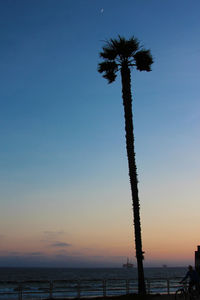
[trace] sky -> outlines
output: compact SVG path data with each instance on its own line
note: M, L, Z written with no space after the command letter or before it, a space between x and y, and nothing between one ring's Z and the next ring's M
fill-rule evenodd
M100 61L99 54L106 40L122 35L126 38L137 37L144 48L150 49L154 60L151 72L132 71L132 85L135 143L139 182L143 247L145 252L145 267L166 265L173 266L184 266L194 262L194 252L200 241L199 231L200 225L200 161L199 157L200 149L199 129L200 125L200 88L199 81L200 59L200 0L123 0L0 0L0 80L1 84L0 101L0 266L52 266L75 267L121 267L128 257L135 263L135 253L132 208L125 143L124 123L120 75L114 83L109 85L96 70Z

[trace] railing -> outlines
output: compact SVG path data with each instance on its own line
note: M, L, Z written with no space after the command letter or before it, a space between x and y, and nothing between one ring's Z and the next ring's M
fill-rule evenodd
M95 279L93 280L65 280L43 281L25 281L21 282L11 281L0 281L0 300L7 299L11 300L40 299L48 299L71 298L101 297L123 295L137 293L137 279L107 279L105 280ZM146 280L147 294L172 294L176 291L179 286L180 278L150 278Z

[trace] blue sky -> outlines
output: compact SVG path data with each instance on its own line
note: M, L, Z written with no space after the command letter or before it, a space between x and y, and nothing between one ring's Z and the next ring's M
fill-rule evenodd
M183 243L189 245L180 263L191 261L193 257L192 249L200 242L195 231L199 224L196 212L200 195L198 186L200 170L199 155L200 146L199 137L200 103L199 95L200 41L199 1L127 0L123 1L113 0L108 1L94 0L65 0L21 1L8 0L0 2L0 35L1 39L0 58L1 67L0 78L1 86L0 132L1 136L0 149L0 235L3 241L0 247L0 255L6 256L15 251L23 259L29 253L41 252L52 256L57 254L41 243L44 232L66 232L62 237L55 237L53 241L72 245L66 255L74 261L87 260L87 256L94 258L101 255L107 264L106 253L110 251L109 261L119 266L127 255L134 257L131 204L125 146L123 112L120 77L111 86L97 73L98 55L105 40L120 34L128 38L134 34L146 48L150 48L155 61L150 73L132 71L132 80L133 102L137 160L140 185L140 193L144 231L144 244L147 250L147 263L155 265L156 259L178 263L177 256L178 248L174 241L179 231L169 231L169 219L172 227L178 222L183 227L176 229L181 231L188 230L194 233L188 241L183 236L179 246ZM164 236L168 236L169 253L163 253ZM119 237L115 223L116 217L120 222L121 234ZM104 228L110 228L104 237ZM34 249L27 249L28 242ZM104 247L99 247L99 239ZM13 265L13 256L9 262ZM189 229L184 228L189 223ZM165 210L165 217L161 217Z

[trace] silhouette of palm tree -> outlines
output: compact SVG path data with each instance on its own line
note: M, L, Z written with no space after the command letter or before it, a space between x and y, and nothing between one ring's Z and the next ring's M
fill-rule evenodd
M133 208L136 253L138 274L138 294L146 294L143 265L144 253L142 249L141 227L140 220L140 209L138 191L138 184L136 162L135 158L133 126L132 105L131 82L131 75L130 70L135 67L138 71L151 71L151 65L153 61L150 51L141 48L137 39L133 37L127 40L119 35L117 39L110 39L103 48L103 52L100 52L100 57L104 60L98 66L98 72L103 73L103 77L107 79L109 84L115 81L117 75L117 71L120 71L122 84L122 95L123 101L125 122L126 142L130 182L131 188Z

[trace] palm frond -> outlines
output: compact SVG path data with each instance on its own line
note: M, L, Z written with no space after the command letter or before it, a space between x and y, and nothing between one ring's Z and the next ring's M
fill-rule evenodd
M116 77L117 76L115 72L109 71L107 72L102 76L107 79L109 84L115 81Z
M134 54L139 48L139 44L138 40L134 37L131 37L131 38L127 40L119 35L118 38L119 39L111 39L108 43L109 49L114 49L118 56L119 56L122 58L128 58Z
M142 71L151 71L151 64L153 63L153 59L151 54L150 51L151 50L142 50L140 51L139 51L133 56L135 60L136 64L136 66L137 70Z
M118 65L114 62L116 61L105 61L101 63L99 63L98 68L98 72L100 73L104 73L103 77L107 79L108 81L108 83L112 83L116 78L116 74L118 70Z
M128 48L129 48L132 54L139 50L140 47L138 39L133 36L133 38L132 36L129 40L128 39L126 43Z
M140 45L138 40L133 35L131 38L127 39L119 35L116 39L112 39L108 40L100 52L100 56L104 61L98 64L98 72L103 73L103 77L107 79L110 84L115 80L117 71L125 64L130 68L134 66L141 71L151 71L151 65L153 62L153 60L149 50L142 49Z
M100 52L100 57L104 58L105 59L111 60L115 60L116 56L117 58L117 54L116 50L111 47L103 47L103 52Z
M118 65L113 61L105 61L103 62L98 64L98 71L99 73L108 72L110 71L114 72L118 71Z

